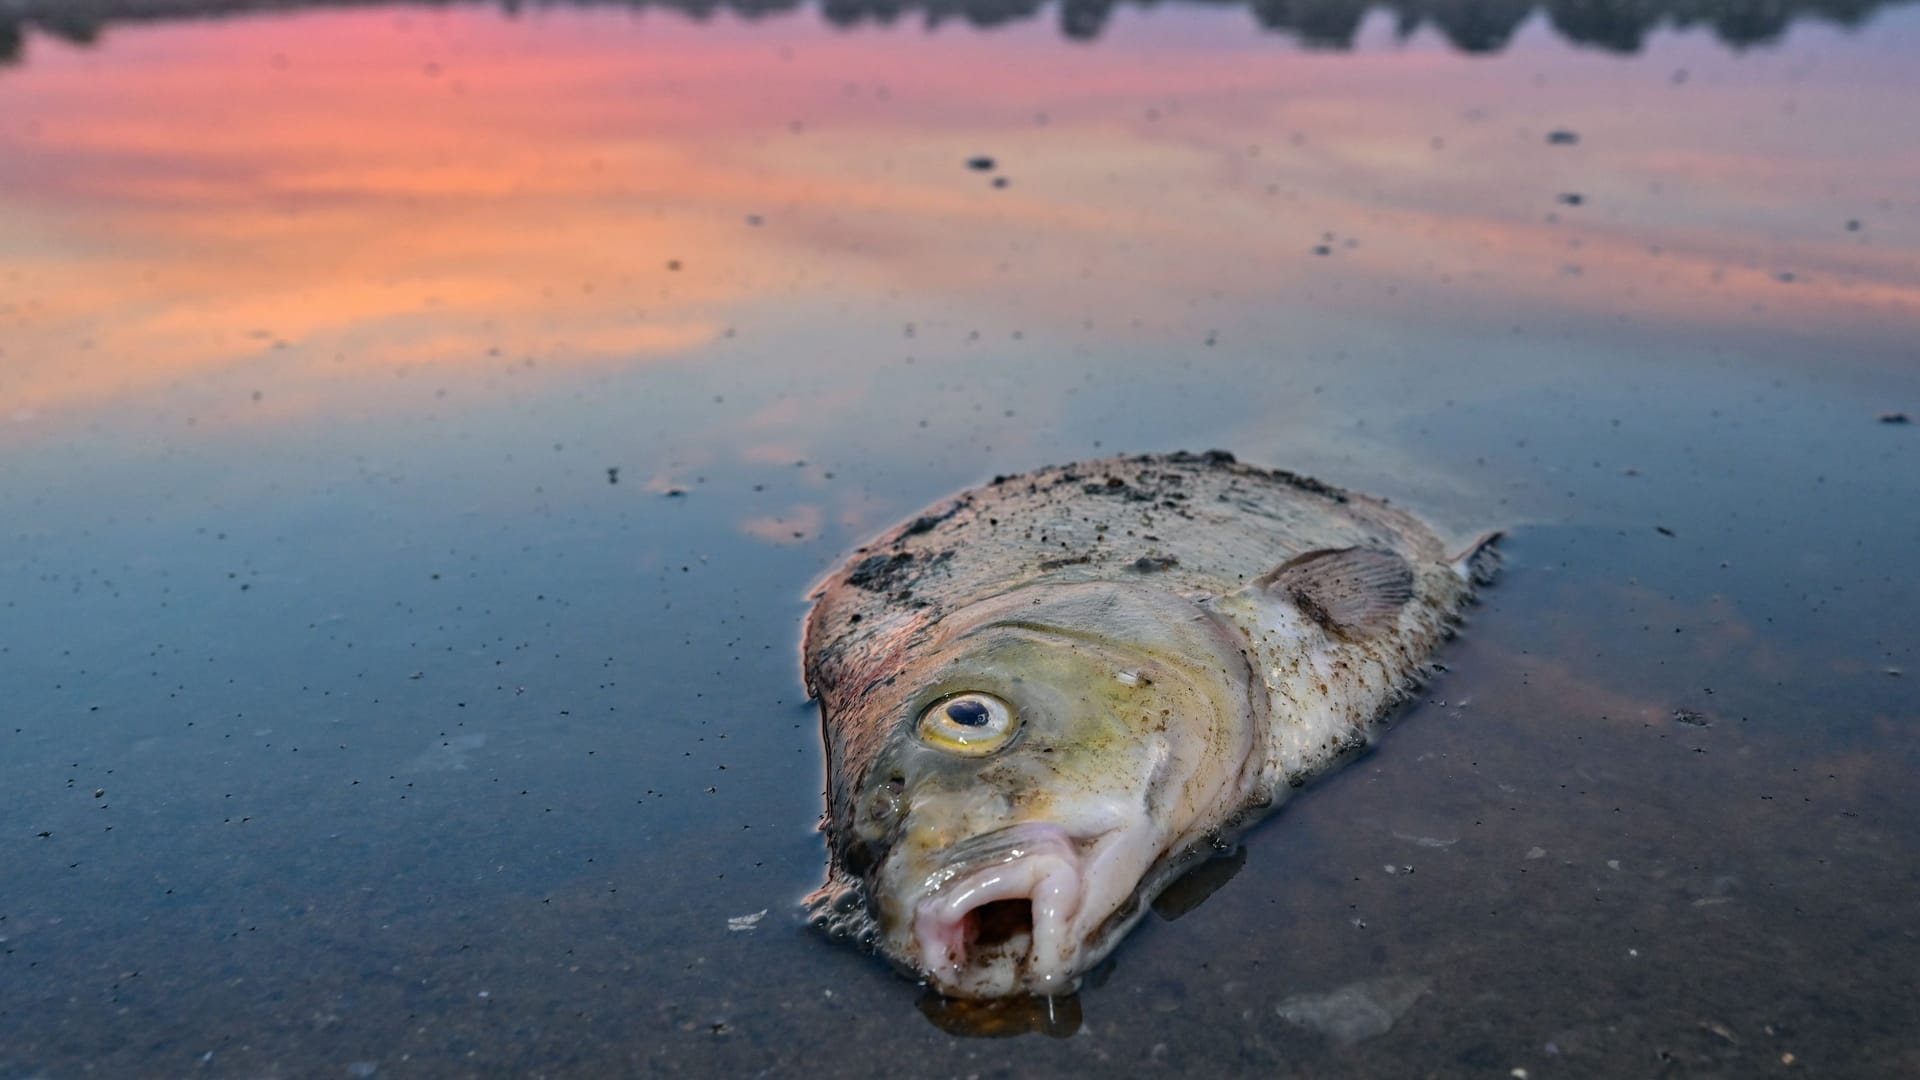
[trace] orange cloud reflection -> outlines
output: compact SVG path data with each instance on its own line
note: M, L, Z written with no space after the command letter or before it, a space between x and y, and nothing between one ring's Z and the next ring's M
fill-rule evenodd
M1558 56L1553 86L1531 86L1532 56L1474 60L1419 46L1339 55L1277 53L1274 42L1237 35L1064 49L1047 34L834 33L806 19L698 26L677 18L560 11L514 20L486 10L408 16L369 10L121 29L90 51L35 41L29 62L0 76L0 252L13 302L0 305L0 411L31 412L128 397L205 374L254 370L338 384L406 364L629 363L694 356L759 308L793 306L891 323L902 294L976 304L1032 326L1128 312L1130 335L1189 338L1192 298L1374 318L1384 296L1406 297L1406 320L1462 311L1505 325L1507 307L1811 333L1860 321L1920 324L1920 262L1901 246L1865 247L1837 227L1851 206L1805 161L1848 159L1857 200L1920 187L1920 158L1854 116L1846 82L1800 88L1796 158L1707 120L1753 109L1757 96L1731 69L1693 109L1669 87L1625 83L1610 58ZM1546 149L1540 133L1555 122L1580 124L1607 153ZM1003 161L1004 191L959 163L989 148ZM1578 211L1554 203L1567 190L1589 194Z

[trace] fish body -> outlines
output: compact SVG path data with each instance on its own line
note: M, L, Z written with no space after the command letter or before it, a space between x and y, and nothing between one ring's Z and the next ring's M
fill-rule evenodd
M1457 559L1428 525L1383 501L1214 452L1106 458L995 479L904 522L862 548L815 592L803 649L804 676L821 709L827 757L828 882L809 899L816 924L871 946L952 998L1064 995L1115 946L1165 886L1289 792L1367 745L1381 721L1424 675L1430 653L1451 631L1487 558L1487 540Z

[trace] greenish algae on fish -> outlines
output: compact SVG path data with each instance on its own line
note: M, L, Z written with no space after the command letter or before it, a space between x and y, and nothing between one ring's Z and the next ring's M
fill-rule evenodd
M861 549L815 593L803 650L806 681L821 706L827 757L828 882L808 900L816 925L876 949L947 996L972 999L1065 994L1118 943L1164 887L1294 788L1356 753L1426 673L1431 652L1453 629L1490 557L1488 536L1456 558L1430 527L1395 506L1282 470L1256 468L1219 452L1107 458L994 479L896 527Z

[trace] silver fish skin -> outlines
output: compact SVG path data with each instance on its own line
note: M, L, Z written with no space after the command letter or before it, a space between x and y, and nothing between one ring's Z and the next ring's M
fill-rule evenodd
M803 646L804 679L820 705L827 758L828 881L808 899L816 926L859 940L952 998L1069 994L1140 918L1155 895L1233 831L1281 802L1289 791L1364 749L1388 714L1426 674L1431 651L1450 633L1491 561L1491 533L1457 558L1427 524L1383 501L1214 451L1106 458L993 479L902 523L860 549L814 593Z

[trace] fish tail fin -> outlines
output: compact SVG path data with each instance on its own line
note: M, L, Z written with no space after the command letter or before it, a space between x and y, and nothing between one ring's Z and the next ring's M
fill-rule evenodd
M1502 557L1497 548L1497 543L1504 535L1504 530L1493 530L1483 534L1472 541L1450 561L1454 572L1464 581L1473 585L1482 585L1490 583L1497 572Z

